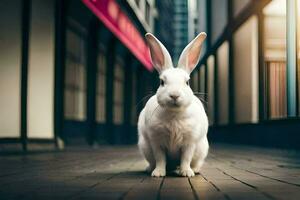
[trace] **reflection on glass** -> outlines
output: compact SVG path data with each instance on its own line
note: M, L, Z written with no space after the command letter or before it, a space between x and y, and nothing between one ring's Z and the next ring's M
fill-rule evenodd
M114 88L113 90L114 94L114 98L113 103L114 107L113 112L114 110L113 116L113 120L114 124L122 124L123 122L123 111L124 93L123 87L124 85L124 65L121 59L119 58L118 58L116 63L114 67L115 67L114 76Z
M267 116L271 119L282 118L287 116L286 87L286 0L273 0L265 7L263 11L264 15L264 22L265 26L264 29L265 47L264 51L265 59L265 80L266 102L266 106Z
M64 96L65 94L64 103L64 115L66 119L77 120L81 121L86 119L86 79L85 44L85 40L80 36L74 32L69 29L67 31L67 38L66 59L65 82Z
M106 104L106 58L104 52L100 51L99 55L98 56L98 69L97 73L96 96L96 121L101 123L105 123L105 116L106 112L105 108Z

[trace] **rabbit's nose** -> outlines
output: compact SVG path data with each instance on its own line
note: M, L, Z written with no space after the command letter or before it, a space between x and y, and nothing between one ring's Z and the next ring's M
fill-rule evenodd
M174 99L172 100L177 100L179 97L179 95L175 94L170 94L170 96L169 94L170 98Z

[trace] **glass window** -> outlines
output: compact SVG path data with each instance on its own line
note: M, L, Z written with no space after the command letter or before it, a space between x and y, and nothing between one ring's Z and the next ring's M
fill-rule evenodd
M64 103L64 109L65 107L64 115L66 119L73 120L86 120L86 68L85 41L83 37L69 29L67 30L66 58L65 83L64 96L65 94Z
M105 123L106 119L105 117L106 115L106 71L106 60L105 53L102 51L100 51L98 55L97 66L98 67L97 74L96 94L96 121L100 123Z
M287 116L286 87L286 0L273 0L263 9L265 27L264 28L265 47L264 52L265 58L265 81L265 88L264 88L266 97L265 108L266 112L266 116L271 119L282 118Z
M124 96L124 68L123 63L121 59L117 59L116 63L114 67L114 95L113 99L114 111L113 120L114 124L122 124L123 122L123 114Z
M265 66L266 68L266 83L268 98L268 115L270 119L282 118L287 116L287 112L286 91L286 63L283 61L267 61Z

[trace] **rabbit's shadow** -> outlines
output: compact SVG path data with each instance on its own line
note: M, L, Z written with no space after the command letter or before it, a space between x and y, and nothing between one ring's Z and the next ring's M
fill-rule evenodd
M132 171L130 172L125 172L127 175L134 176L136 175L141 176L151 177L151 172L143 171ZM179 174L178 170L171 170L166 172L166 177L183 177Z
M93 175L85 177L87 179L100 179L98 178L105 179L110 179L119 178L124 179L122 178L135 179L139 179L143 178L152 177L151 174L152 173L147 172L144 170L135 170L137 171L132 171L114 172L116 173L110 172L97 172L93 173ZM167 171L166 176L167 177L182 177L177 173L179 172L171 171Z

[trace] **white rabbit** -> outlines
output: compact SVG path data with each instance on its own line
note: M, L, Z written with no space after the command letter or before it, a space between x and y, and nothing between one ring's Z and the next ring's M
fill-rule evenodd
M200 172L200 169L208 153L209 144L207 139L208 121L204 108L201 102L193 93L189 85L189 75L199 62L201 48L202 44L206 37L206 33L201 33L192 41L187 45L180 56L177 68L174 68L169 53L161 42L148 32L145 36L150 49L152 61L154 66L159 73L160 85L155 95L150 98L139 115L138 126L139 139L138 140L138 147L148 162L147 171L152 172L152 176L157 177L161 177L166 175L166 167L175 163L179 168L180 175L191 177Z

